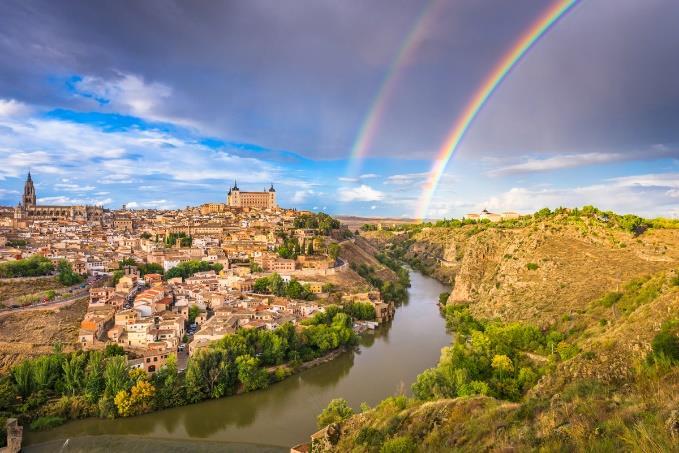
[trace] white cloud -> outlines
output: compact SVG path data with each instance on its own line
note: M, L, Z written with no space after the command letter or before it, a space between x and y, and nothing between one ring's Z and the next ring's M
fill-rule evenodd
M307 200L309 196L313 195L316 193L312 190L299 190L294 192L292 197L291 197L290 201L295 204L302 203Z
M42 197L37 199L38 204L51 205L67 206L72 205L93 205L102 206L110 204L113 200L110 198L98 199L100 198L74 198L66 196L52 196L48 197Z
M127 209L171 209L176 208L174 204L167 200L163 199L161 200L153 200L137 202L138 201L130 201L125 204Z
M0 117L17 117L26 115L32 111L27 105L13 99L0 99Z
M261 159L240 156L221 150L216 150L202 145L193 140L183 140L163 131L134 129L112 133L103 131L93 126L54 119L31 118L22 120L0 117L0 179L23 176L29 168L38 174L45 173L67 175L71 178L109 184L131 184L151 175L164 175L176 181L192 182L211 179L231 180L235 178L246 183L279 180L282 173L278 168ZM12 132L8 133L1 126L11 127ZM173 143L168 148L165 143Z
M570 207L588 205L594 205L602 209L623 213L633 213L649 217L658 216L671 216L679 214L679 202L673 194L675 189L679 186L679 175L675 173L665 173L613 178L604 183L572 188L534 188L516 187L478 203L474 206L476 210L486 208L490 210L503 211L509 210L529 213L545 207L555 208L561 206Z
M378 201L384 199L384 193L376 190L364 184L357 187L349 188L342 188L338 189L338 194L339 200L343 202L362 201Z
M548 171L605 163L621 160L626 157L616 153L584 153L580 154L562 155L541 159L531 158L519 163L497 168L486 173L490 176L503 176L515 174Z
M429 174L430 173L424 172L419 173L401 174L392 175L386 178L383 184L400 185L408 185L419 184L423 183Z
M96 189L95 187L90 185L82 186L74 183L66 182L63 182L54 184L54 188L58 190L64 190L70 192L88 192ZM107 192L103 195L108 194Z

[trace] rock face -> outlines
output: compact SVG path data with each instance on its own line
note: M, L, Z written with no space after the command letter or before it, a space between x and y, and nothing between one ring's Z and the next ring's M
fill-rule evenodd
M616 291L621 284L633 278L673 268L679 265L679 230L650 230L637 238L623 231L604 228L594 228L585 231L579 226L544 224L511 229L488 228L477 232L468 227L453 229L433 228L416 234L406 255L407 259L437 267L429 273L439 277L436 272L446 271L453 284L449 303L470 303L472 312L481 317L508 320L529 320L544 326L552 323L555 316L574 311L609 291Z

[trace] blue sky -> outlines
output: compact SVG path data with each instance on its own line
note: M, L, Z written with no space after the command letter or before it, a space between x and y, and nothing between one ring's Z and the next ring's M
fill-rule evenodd
M550 2L529 0L503 1L435 0L412 54L398 69L398 79L357 176L347 176L348 156L388 68L425 2L398 0L366 2L321 1L290 3L255 0L248 2L203 2L188 7L184 2L74 2L6 1L0 9L0 128L0 204L16 205L28 170L33 174L40 203L172 208L223 200L235 178L242 189L258 190L274 183L282 206L368 216L412 216L432 161L459 112L501 55ZM674 1L583 1L543 37L506 79L475 120L455 158L449 163L430 208L429 217L455 217L482 209L529 212L540 208L594 204L602 208L653 216L679 217L679 60L679 6Z

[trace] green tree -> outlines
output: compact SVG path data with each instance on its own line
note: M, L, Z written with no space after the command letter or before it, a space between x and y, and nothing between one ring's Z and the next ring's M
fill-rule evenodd
M85 370L84 370L86 359L87 357L83 354L73 353L70 358L65 360L62 364L63 374L63 384L65 393L73 395L79 392L83 383L85 374Z
M72 269L71 265L68 261L64 260L60 260L57 267L58 275L57 277L60 283L65 286L71 286L80 283L84 280L83 277L75 273Z
M200 313L200 309L197 305L193 304L189 309L188 316L188 320L190 324L193 324Z
M104 370L105 389L105 393L110 396L117 395L120 391L127 390L130 383L129 375L127 370L126 357L117 355L107 359Z
M343 421L354 415L354 412L346 399L338 398L330 401L328 405L317 417L317 427L322 428L332 423L338 423Z
M209 348L200 349L190 360L186 373L187 397L189 401L196 402L206 398L219 398L231 392L233 387L233 368L228 360L224 351L217 349Z
M104 358L107 358L117 356L124 356L125 352L123 348L119 345L114 343L109 343L105 346L104 351Z
M105 391L106 385L104 377L104 355L102 351L93 351L89 353L87 365L85 369L85 377L84 384L85 396L88 401L92 403L98 401Z
M33 371L31 361L25 360L12 368L12 375L17 393L24 399L28 398L32 393L34 388L33 375Z
M339 244L333 242L328 245L328 256L334 260L335 260L339 257L340 251L341 249Z
M250 355L244 355L237 357L236 362L238 373L238 379L243 386L244 390L249 391L260 389L268 386L268 375L264 369L260 368L258 360Z
M44 355L33 360L33 378L36 390L48 390L52 389L55 383L60 376L57 363L52 355Z

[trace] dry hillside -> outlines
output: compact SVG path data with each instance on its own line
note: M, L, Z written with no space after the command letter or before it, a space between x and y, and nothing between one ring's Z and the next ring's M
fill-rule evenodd
M85 298L65 307L55 310L35 310L16 312L0 316L0 372L5 372L15 363L29 356L37 356L51 352L55 344L61 343L66 351L71 350L77 345L80 322L83 318L87 307L87 299Z
M679 229L651 228L634 234L594 217L552 216L546 219L524 219L509 227L497 225L416 228L410 231L372 231L361 233L376 247L401 257L415 267L453 285L444 311L448 319L479 331L459 335L461 340L443 351L441 361L419 385L435 396L392 397L317 434L313 443L318 451L380 452L517 451L679 451ZM483 366L483 360L498 359L493 354L510 354L517 368L493 372L475 383L479 392L469 392L465 366ZM528 333L522 326L537 326L542 346L522 350L519 337L494 336L478 324ZM503 385L522 380L518 369L539 372L539 377L508 401L494 395ZM484 356L484 349L498 345L510 349ZM556 334L560 337L553 344L544 339Z

